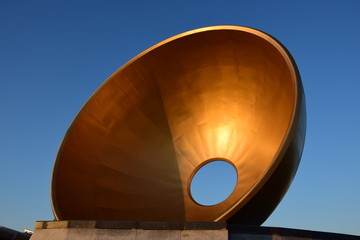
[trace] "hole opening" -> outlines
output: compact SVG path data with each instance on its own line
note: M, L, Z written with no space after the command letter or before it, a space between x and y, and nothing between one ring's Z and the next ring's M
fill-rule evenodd
M224 201L231 195L235 188L237 184L238 175L235 166L229 162L225 160L221 159L214 159L208 161L197 169L195 171L191 180L190 185L190 195L194 201L200 205L207 206L212 206L220 203Z

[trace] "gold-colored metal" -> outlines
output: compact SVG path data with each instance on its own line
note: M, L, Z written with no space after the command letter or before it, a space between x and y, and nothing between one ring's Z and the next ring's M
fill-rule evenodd
M156 45L137 56L114 73L90 98L73 121L61 145L55 162L52 179L51 193L54 216L59 220L126 220L149 221L225 221L249 224L260 224L270 215L285 193L293 178L300 160L304 141L305 127L305 106L302 85L296 66L290 55L280 43L265 33L249 28L237 26L214 26L191 31L175 36ZM192 176L208 159L225 159L234 165L238 173L237 184L232 194L221 203L211 206L202 206L193 201L189 191Z

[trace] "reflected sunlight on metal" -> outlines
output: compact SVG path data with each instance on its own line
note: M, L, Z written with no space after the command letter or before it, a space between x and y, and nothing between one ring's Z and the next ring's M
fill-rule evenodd
M54 215L56 219L164 221L226 221L247 224L261 224L273 211L287 190L296 172L301 156L305 134L305 105L302 84L294 61L285 48L275 39L260 31L240 26L215 26L194 30L175 36L156 45L137 56L118 70L99 87L76 116L64 138L55 161L52 179L51 195ZM192 178L199 168L213 159L221 159L233 164L238 174L237 184L231 195L219 204L204 207L191 198L190 185Z

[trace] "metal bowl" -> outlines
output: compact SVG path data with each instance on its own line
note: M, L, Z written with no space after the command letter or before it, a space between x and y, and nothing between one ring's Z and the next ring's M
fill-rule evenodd
M74 119L62 142L54 165L51 188L51 196L54 215L57 220L125 220L148 221L226 221L245 224L261 224L273 211L287 190L296 172L301 156L305 134L305 103L301 81L296 65L289 53L279 42L267 34L251 28L236 26L213 26L189 31L166 40L141 53L118 70L97 89ZM194 201L189 190L192 178L199 168L208 161L224 160L232 164L236 169L238 177L235 189L227 199L216 205L204 206Z

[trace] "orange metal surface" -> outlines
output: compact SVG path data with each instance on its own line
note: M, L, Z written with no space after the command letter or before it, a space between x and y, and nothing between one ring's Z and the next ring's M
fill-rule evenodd
M295 64L290 55L280 43L265 33L249 28L237 26L214 26L191 31L175 36L156 45L137 56L114 73L90 98L75 118L64 138L55 161L52 179L51 193L54 216L58 220L125 220L148 221L225 221L249 224L261 224L272 212L287 190L294 176L301 157L305 132L305 102L300 78ZM193 201L189 189L192 175L209 159L225 159L235 165L238 175L237 184L232 194L221 203L211 206L202 206Z

